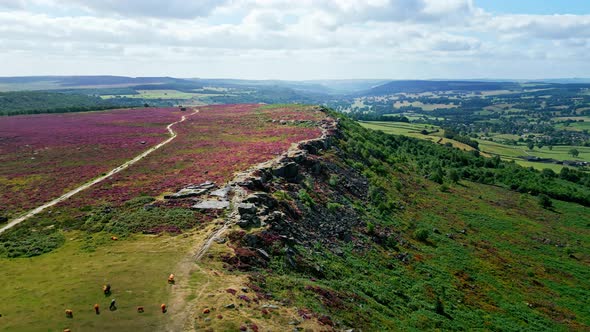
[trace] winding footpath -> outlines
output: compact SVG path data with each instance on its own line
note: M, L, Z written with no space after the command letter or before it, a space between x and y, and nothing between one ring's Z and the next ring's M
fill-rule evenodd
M185 121L187 117L184 114L180 120L169 124L166 128L170 134L169 138L145 151L136 157L113 169L104 175L87 182L57 198L45 204L34 209L11 221L0 229L0 234L14 227L15 226L48 208L68 199L78 193L94 185L99 183L136 163L150 154L164 146L176 138L177 134L172 128L175 125ZM196 110L188 116L191 116L199 112L199 110Z

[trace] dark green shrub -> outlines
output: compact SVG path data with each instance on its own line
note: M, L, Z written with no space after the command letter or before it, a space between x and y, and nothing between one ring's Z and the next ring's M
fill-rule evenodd
M539 194L538 198L538 202L541 207L547 209L551 208L553 207L553 203L551 199L547 195L543 194Z
M299 199L303 202L303 204L309 207L315 206L316 203L315 202L311 196L309 195L305 189L301 189L300 191L299 189L298 195Z
M422 228L415 231L414 234L415 239L416 239L423 242L427 241L427 240L429 236L429 231L426 229Z

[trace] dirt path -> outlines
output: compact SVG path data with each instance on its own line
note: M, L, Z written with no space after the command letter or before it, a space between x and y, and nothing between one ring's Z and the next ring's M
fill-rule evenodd
M166 128L171 136L164 141L150 148L134 158L113 169L107 173L84 184L51 201L40 206L11 221L0 229L0 234L8 230L35 215L38 214L47 208L55 205L94 185L103 181L113 175L118 173L141 160L153 152L159 149L175 139L177 135L172 128L174 125L185 121L187 117L184 114L180 120L169 124ZM199 110L196 110L188 116L191 116L199 112Z
M198 262L203 255L207 250L214 238L220 235L228 228L225 224L224 226L213 230L203 241L198 243L193 249L190 254L180 261L174 270L177 282L172 287L170 296L168 301L169 315L168 314L165 330L170 332L189 331L194 330L191 326L190 315L195 310L195 306L203 296L204 291L209 287L211 278L208 271L199 266ZM191 277L197 273L203 276L199 281L198 286L191 285ZM189 301L189 296L193 298ZM196 250L197 254L193 254Z
M235 220L238 215L237 206L237 202L244 198L245 193L241 187L237 186L232 186L233 195L231 201L231 210L225 218L223 225L213 228L191 251L177 266L175 272L183 278L178 278L179 282L173 288L169 300L169 306L173 312L168 318L168 323L165 328L165 331L173 332L182 331L193 331L194 329L191 325L190 317L199 300L203 298L203 294L210 284L211 279L210 272L202 268L198 263L213 243L216 238L221 238ZM203 275L205 279L199 282L198 287L191 287L190 282L190 278L196 271ZM187 299L190 295L194 295L192 300Z

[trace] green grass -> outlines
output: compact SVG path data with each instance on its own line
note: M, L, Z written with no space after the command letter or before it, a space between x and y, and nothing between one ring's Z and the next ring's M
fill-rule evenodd
M113 242L107 234L99 233L90 238L80 232L65 232L67 240L64 246L50 253L38 257L13 259L0 259L1 266L0 283L5 286L0 293L0 312L3 331L61 331L66 328L76 331L157 331L165 320L165 316L160 312L160 304L167 301L171 285L167 284L166 279L182 256L186 254L191 238L161 236L163 237L137 236ZM110 282L114 293L106 298L102 292L102 285ZM111 298L116 298L118 310L112 312L107 309ZM74 319L66 319L64 309L73 309ZM96 315L93 309L95 302L101 306L101 315ZM136 306L145 306L145 313L139 315L136 311Z
M424 111L433 111L436 109L445 109L457 107L457 105L451 104L433 104L418 102L419 101L413 102L406 102L408 101L400 102L398 101L393 104L394 108L397 108L409 106L418 107L422 109Z
M280 298L289 298L297 308L308 308L316 313L330 315L342 329L422 331L427 330L452 331L462 330L507 331L586 331L590 325L590 247L590 215L588 208L578 204L552 200L554 208L546 209L540 206L538 198L524 191L520 193L504 188L517 182L489 185L461 180L456 184L445 182L449 190L441 191L442 186L428 179L428 166L471 155L421 142L357 129L344 121L345 138L337 143L340 149L337 156L326 156L325 164L344 162L368 177L368 198L361 197L351 202L362 221L353 228L350 240L332 239L305 246L297 246L299 262L297 271L293 271L280 255L271 262L272 273L266 278L266 288ZM340 195L349 195L344 190L340 192L328 183L330 177L314 178L317 200L336 201ZM502 174L498 170L520 171L518 167L498 162L495 175L489 167L489 178ZM435 151L455 154L453 158L441 158ZM519 179L538 173L522 170ZM484 165L470 168L469 172L485 169ZM550 187L551 181L546 179L541 185ZM421 151L418 146L430 147L430 151ZM388 150L386 146L401 147L395 150ZM586 190L580 184L575 190Z
M557 129L573 131L579 131L590 130L590 121L588 120L587 120L583 122L574 122L569 125L570 126L566 126L563 124L557 124L556 127Z
M546 145L540 149L536 147L531 151L524 145L518 145L516 146L503 144L486 140L478 140L480 149L483 152L490 154L498 155L506 160L513 160L519 164L526 167L533 167L540 170L545 168L549 168L558 171L562 169L562 165L534 162L530 162L517 158L523 156L534 156L542 158L550 158L558 160L575 160L590 161L590 147L572 146L554 146L551 151ZM575 158L568 154L572 148L576 148L580 152L579 156Z
M451 193L441 193L436 186L425 182L417 193L411 185L398 194L406 209L393 215L394 225L388 225L403 235L407 243L392 249L377 246L370 249L356 249L351 245L341 244L345 254L337 256L325 250L317 252L318 248L305 252L322 270L326 277L312 283L298 274L274 275L267 279L267 287L279 296L291 298L296 305L330 315L348 326L364 325L368 330L381 329L418 331L435 329L446 330L469 330L479 326L489 330L516 331L532 331L547 330L556 331L581 330L590 325L590 310L587 301L590 296L590 270L585 260L590 254L584 243L590 243L590 215L584 206L556 201L554 212L539 207L534 197L511 192L501 188L465 182L451 186ZM314 293L307 291L306 285L316 286L338 292L344 300L343 307L336 308L323 305ZM403 264L394 257L399 252L411 253L411 263ZM539 242L546 238L566 244L564 247ZM438 298L446 316L435 312ZM387 226L384 221L377 221L377 230ZM427 230L428 237L411 236ZM408 176L396 174L398 178L412 182ZM580 260L568 257L570 252L574 253ZM354 300L349 293L357 294L359 298ZM445 234L455 234L452 240ZM429 231L436 228L436 233Z
M396 122L365 121L364 121L358 121L365 128L376 130L380 130L388 134L401 135L426 140L440 144L450 143L457 148L469 151L474 149L467 145L451 139L443 138L444 131L440 127L431 125ZM421 133L422 129L431 133L428 136Z
M440 128L430 125L395 122L363 121L360 122L363 127L375 130L380 130L385 132L389 134L402 135L419 138L423 138L428 135L422 135L420 132L423 130L433 131Z

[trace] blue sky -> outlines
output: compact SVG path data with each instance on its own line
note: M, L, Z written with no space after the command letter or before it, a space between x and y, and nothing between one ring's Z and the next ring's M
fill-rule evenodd
M541 14L545 15L558 14L577 14L579 15L590 14L590 0L476 0L475 4L486 10L494 13L507 14Z
M246 78L251 79L327 79L372 78L394 79L463 78L512 78L529 79L575 77L590 77L590 0L547 1L535 0L271 0L135 0L117 1L95 0L0 0L0 76L49 75L106 75Z

